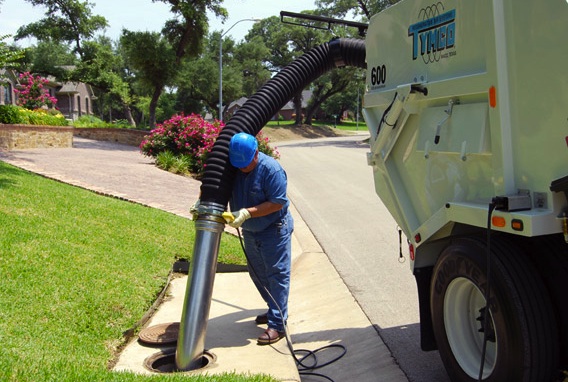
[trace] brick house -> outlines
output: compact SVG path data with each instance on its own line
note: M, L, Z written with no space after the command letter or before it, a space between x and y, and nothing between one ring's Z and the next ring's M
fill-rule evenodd
M293 120L295 117L295 112L294 105L292 100L289 100L272 118L272 120L278 120L279 116L282 116L283 120ZM237 110L241 108L248 99L244 97L232 102L227 108L224 115L232 116ZM310 90L303 90L302 93L302 100L301 104L302 110L302 114L305 114L307 109L309 100L312 98L313 92Z
M237 100L230 103L228 107L224 110L224 115L226 119L230 119L231 116L239 109L245 104L248 99L249 98L243 97L241 97L241 98Z
M50 95L57 99L56 108L68 119L73 121L84 115L93 115L93 110L92 101L96 98L90 85L80 82L63 82L57 81L53 76L48 76L46 80L50 81L46 85ZM18 75L14 70L6 69L0 69L0 104L9 104L16 105L17 95L13 90L19 86L19 79Z
M284 120L293 120L295 117L295 111L294 104L291 99L288 103L283 106L275 117L276 120L278 118L278 114L282 116ZM313 92L310 90L303 90L302 93L302 97L301 106L302 114L304 115L307 109L308 103L312 96Z
M57 100L56 108L68 119L74 121L84 115L93 115L93 109L92 102L96 98L91 86L82 82L59 82L54 77L48 76L47 78L49 82L46 86L49 89L50 95L54 96Z
M14 90L18 83L18 77L14 71L1 68L0 71L0 105L12 104L16 105L16 100Z

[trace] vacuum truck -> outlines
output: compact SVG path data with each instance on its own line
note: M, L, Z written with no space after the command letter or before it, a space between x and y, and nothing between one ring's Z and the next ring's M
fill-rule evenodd
M372 166L377 193L408 239L410 266L417 283L420 310L421 346L425 351L437 349L452 381L539 381L562 380L568 364L568 136L568 4L567 0L403 0L371 18L365 40L367 72L363 111L371 137L367 163Z

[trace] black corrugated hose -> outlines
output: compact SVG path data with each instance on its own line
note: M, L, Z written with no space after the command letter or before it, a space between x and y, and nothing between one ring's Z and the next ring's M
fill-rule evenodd
M262 128L294 95L323 74L337 67L350 66L365 68L366 64L365 45L364 40L356 39L338 38L318 46L291 63L270 80L239 109L221 132L211 152L206 160L201 188L201 202L211 202L226 206L230 198L236 169L230 164L228 159L229 143L232 136L240 132L244 132L256 136Z

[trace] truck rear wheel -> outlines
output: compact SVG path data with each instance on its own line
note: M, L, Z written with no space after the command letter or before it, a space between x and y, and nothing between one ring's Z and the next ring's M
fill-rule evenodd
M485 310L485 289L487 285L486 264L486 247L484 241L479 239L459 239L448 246L441 254L434 268L431 287L431 306L433 327L441 358L452 381L477 381L479 375L484 333L488 332L483 374L483 381L550 381L558 362L558 345L557 326L548 295L540 278L521 250L508 241L496 237L492 239L490 313ZM489 313L486 326L484 318Z

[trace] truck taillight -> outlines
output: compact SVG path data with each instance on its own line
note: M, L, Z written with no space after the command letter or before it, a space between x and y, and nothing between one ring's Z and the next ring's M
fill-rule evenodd
M415 259L415 255L414 248L413 244L409 243L409 256L411 261L414 261Z

